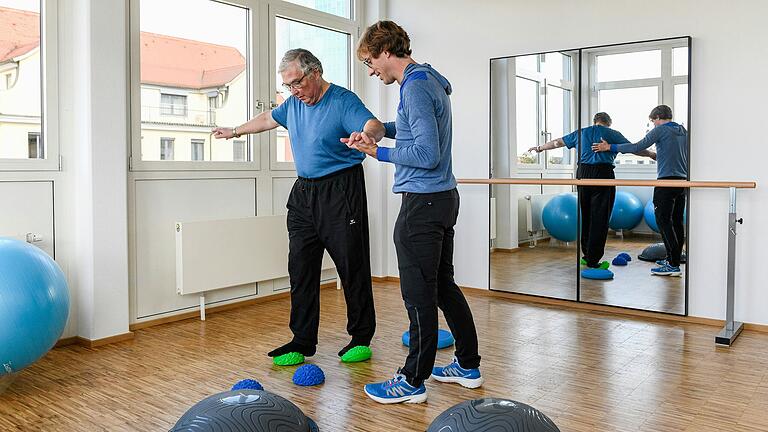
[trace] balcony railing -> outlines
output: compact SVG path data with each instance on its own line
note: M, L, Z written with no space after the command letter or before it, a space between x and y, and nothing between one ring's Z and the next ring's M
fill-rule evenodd
M207 127L214 127L216 120L216 110L191 110L181 106L162 105L158 106L151 106L141 105L141 122L147 124L170 125Z

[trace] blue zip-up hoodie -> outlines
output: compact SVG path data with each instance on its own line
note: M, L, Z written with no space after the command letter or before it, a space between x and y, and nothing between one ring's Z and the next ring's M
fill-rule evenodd
M398 107L396 122L385 123L386 137L397 139L395 148L379 147L377 151L377 157L380 161L391 162L396 165L393 193L413 192L418 193L432 193L450 190L456 187L456 181L452 172L452 123L451 106L449 96L452 91L450 82L428 64L409 64L405 69L400 89L400 103Z
M630 143L620 144L611 144L611 152L635 153L649 147L655 143L657 156L657 178L679 177L683 178L687 178L688 174L688 149L687 132L683 126L674 122L669 122L655 127L642 139L634 144Z

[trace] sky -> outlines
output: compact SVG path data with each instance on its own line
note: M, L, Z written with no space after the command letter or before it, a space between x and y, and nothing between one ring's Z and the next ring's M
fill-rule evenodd
M144 31L234 47L245 55L248 27L248 9L207 0L141 0L140 7L140 29Z

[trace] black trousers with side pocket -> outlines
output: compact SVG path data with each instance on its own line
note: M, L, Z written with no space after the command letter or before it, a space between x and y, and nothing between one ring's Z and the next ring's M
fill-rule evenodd
M686 188L677 188L655 187L653 196L654 212L657 224L665 246L668 261L671 266L676 267L680 266L682 252L685 242L685 227L684 218L686 203ZM658 180L687 180L683 177L665 177Z
M616 190L616 186L579 186L578 191L581 216L581 248L583 256L589 267L597 267L604 255L611 213L614 205ZM612 164L579 164L577 178L582 179L615 179L614 168Z
M370 342L375 332L375 315L371 277L369 232L366 194L363 167L359 164L316 179L297 178L288 199L287 225L289 237L289 269L291 301L290 326L295 342L311 346L317 346L320 311L320 282L323 253L327 249L334 262L342 284L347 307L347 330L350 335Z
M437 351L438 325L438 308L442 310L455 340L455 354L462 368L478 368L480 363L477 334L472 314L466 299L454 280L453 254L454 250L454 231L459 209L459 195L456 189L443 192L422 194L403 193L401 207L394 229L394 235L400 278L401 292L410 322L409 330L410 336L409 353L401 370L410 384L418 386L431 375Z

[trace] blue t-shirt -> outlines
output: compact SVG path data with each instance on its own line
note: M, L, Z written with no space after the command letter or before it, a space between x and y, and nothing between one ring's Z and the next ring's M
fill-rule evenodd
M375 118L358 97L352 92L332 83L329 88L315 105L309 106L294 96L289 97L285 102L271 112L273 119L288 130L297 173L300 177L311 178L318 178L361 163L366 155L356 150L348 148L339 138L349 137L352 132L361 131L368 120Z
M610 144L621 144L630 142L619 132L601 125L594 125L581 129L581 148L579 160L581 164L613 164L617 153L608 151L604 152L592 152L592 143L600 143L602 138ZM578 137L579 131L577 130L561 138L568 149L575 148L578 144Z

